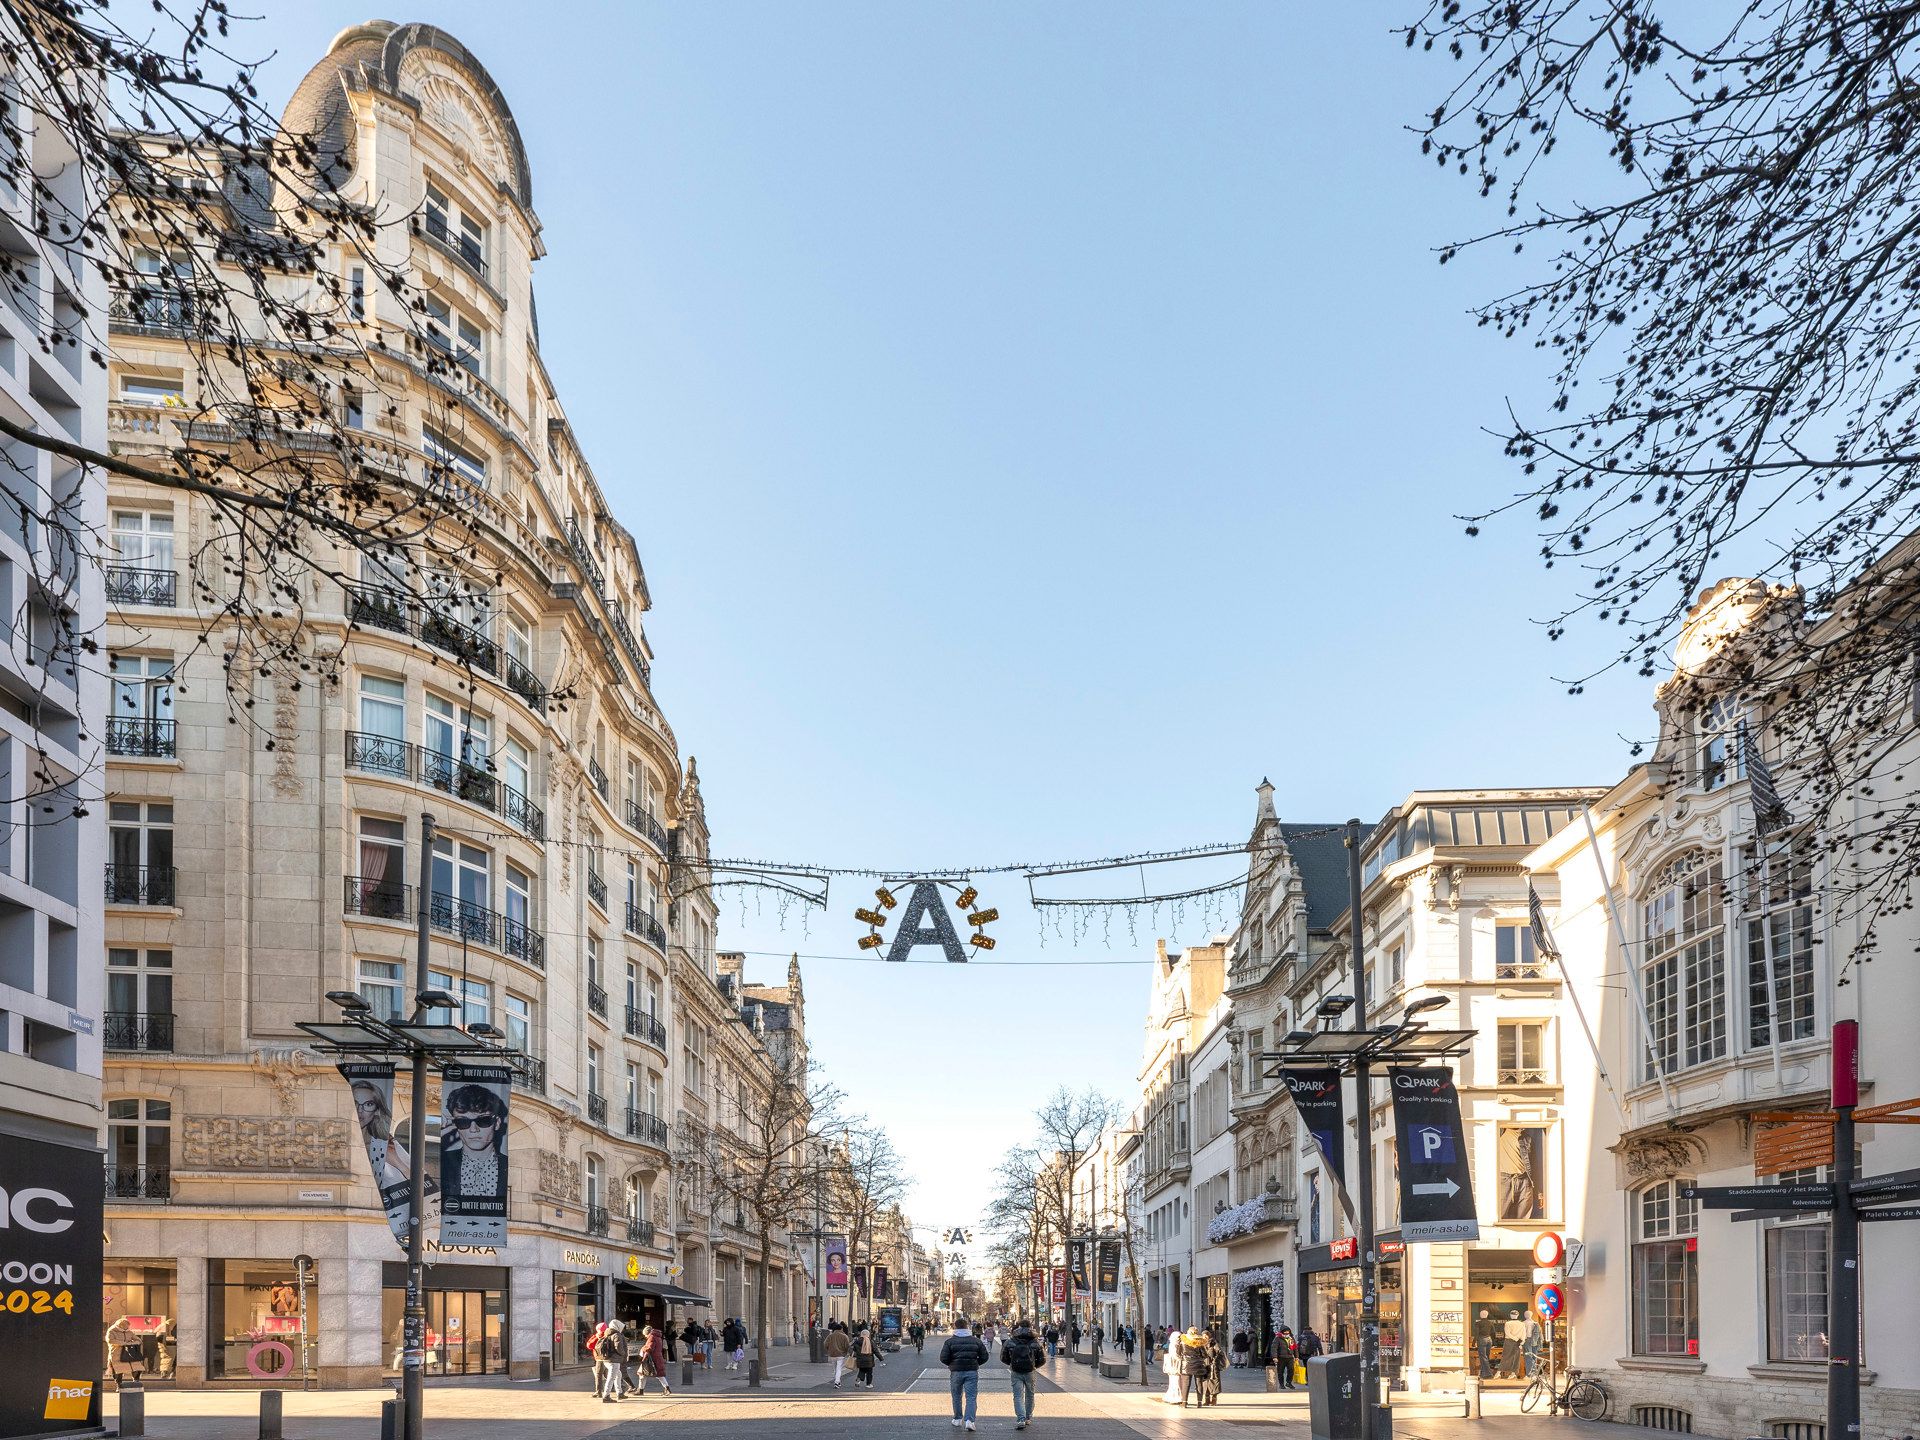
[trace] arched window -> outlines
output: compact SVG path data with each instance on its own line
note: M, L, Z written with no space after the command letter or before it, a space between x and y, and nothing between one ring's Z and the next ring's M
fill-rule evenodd
M1642 985L1653 1050L1645 1067L1648 1077L1712 1061L1725 1054L1727 1041L1727 999L1724 915L1724 875L1721 861L1696 850L1674 860L1656 877L1654 893L1644 906Z
M1637 1355L1695 1357L1699 1355L1699 1294L1696 1203L1681 1194L1684 1182L1666 1179L1630 1196L1633 1264L1633 1350Z
M107 1101L108 1130L106 1192L111 1200L170 1199L170 1163L171 1107L167 1100L123 1098Z

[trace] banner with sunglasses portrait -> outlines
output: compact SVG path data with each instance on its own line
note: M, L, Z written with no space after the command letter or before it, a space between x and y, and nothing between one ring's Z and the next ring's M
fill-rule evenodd
M407 1146L394 1135L393 1099L395 1068L392 1064L349 1062L336 1066L350 1087L357 1123L367 1151L373 1180L397 1242L406 1245L410 1200L411 1160Z
M504 1246L507 1239L508 1156L507 1148L511 1071L507 1066L478 1064L445 1067L443 1075L440 1169L441 1213L440 1244Z

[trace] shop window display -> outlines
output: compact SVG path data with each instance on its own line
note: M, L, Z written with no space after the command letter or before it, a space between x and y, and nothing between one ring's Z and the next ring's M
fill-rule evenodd
M172 1380L176 1369L177 1293L175 1268L171 1265L108 1265L103 1272L104 1373L122 1383Z
M291 1262L214 1260L208 1262L209 1378L280 1383L309 1373L320 1311L318 1283L310 1271L303 1286Z
M553 1324L553 1364L557 1367L583 1366L591 1363L584 1343L601 1317L598 1279L590 1275L556 1271L554 1275Z

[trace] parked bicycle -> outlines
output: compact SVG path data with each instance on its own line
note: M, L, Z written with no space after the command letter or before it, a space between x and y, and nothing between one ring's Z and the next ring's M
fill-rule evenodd
M1599 1381L1584 1377L1581 1371L1573 1368L1566 1373L1565 1387L1555 1396L1545 1376L1536 1376L1522 1396L1521 1407L1524 1412L1533 1412L1542 1402L1551 1401L1551 1408L1584 1420L1598 1421L1605 1418L1610 1408L1610 1395Z

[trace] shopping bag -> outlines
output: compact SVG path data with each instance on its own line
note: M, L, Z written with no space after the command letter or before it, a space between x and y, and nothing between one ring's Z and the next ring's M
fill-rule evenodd
M1292 1376L1295 1384L1304 1384L1307 1378L1305 1365L1299 1361L1295 1361L1292 1366Z

